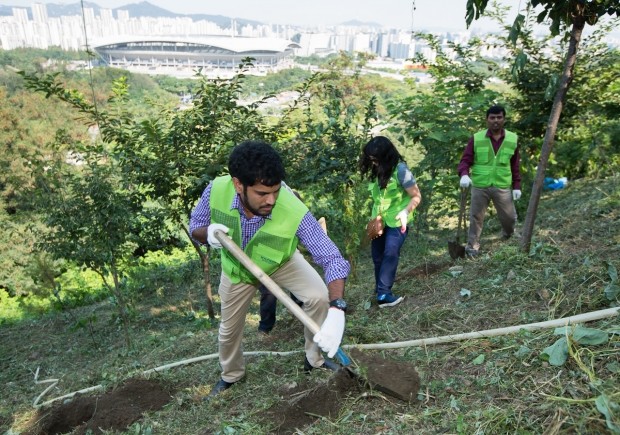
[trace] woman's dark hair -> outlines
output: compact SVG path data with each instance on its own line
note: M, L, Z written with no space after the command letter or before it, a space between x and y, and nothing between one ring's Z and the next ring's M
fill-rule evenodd
M231 176L239 179L244 186L252 186L258 182L266 186L272 186L281 182L285 177L285 170L280 156L274 148L265 141L245 141L234 147L230 155L228 164L229 172Z
M378 136L371 139L365 146L361 155L359 165L360 171L363 178L367 178L372 181L376 178L381 189L386 187L398 163L404 160L396 148L390 140L383 136Z

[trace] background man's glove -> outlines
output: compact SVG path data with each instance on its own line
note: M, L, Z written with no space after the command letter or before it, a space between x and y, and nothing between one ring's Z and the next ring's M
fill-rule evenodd
M521 190L513 190L512 193L513 200L516 201L520 199L522 195L522 194Z
M313 341L317 343L322 350L327 353L329 358L333 358L339 347L343 336L345 325L345 315L342 310L335 308L330 308L326 318L321 327L319 332L314 335Z
M398 223L399 221L401 228L401 233L405 233L407 224L408 216L409 212L408 212L407 208L405 208L397 214L395 218Z
M215 230L220 230L228 234L229 228L222 224L215 223L208 226L207 231L208 235L207 240L210 246L214 248L218 249L222 248L222 245L218 239L214 235Z
M470 177L467 175L463 175L460 180L460 187L465 188L470 187L471 183L472 182Z

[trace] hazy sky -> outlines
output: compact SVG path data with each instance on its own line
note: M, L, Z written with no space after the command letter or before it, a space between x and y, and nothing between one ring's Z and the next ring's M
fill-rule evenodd
M248 19L274 24L331 25L354 19L367 22L376 22L382 25L410 30L431 29L465 29L465 8L467 0L386 0L200 0L148 0L153 4L176 13L202 13ZM501 3L511 8L507 21L512 22L520 5L524 7L527 0L500 0ZM90 0L102 7L115 8L138 2L130 0ZM36 1L30 0L0 0L1 5L29 7ZM486 30L496 27L485 20L480 20L473 23L471 27ZM77 1L39 0L40 3L72 4ZM412 14L412 3L415 3L416 9Z

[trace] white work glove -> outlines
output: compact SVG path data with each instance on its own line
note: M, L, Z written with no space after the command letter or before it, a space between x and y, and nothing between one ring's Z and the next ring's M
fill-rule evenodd
M319 332L314 335L313 339L323 351L327 353L329 358L332 358L336 353L340 345L343 336L345 325L345 314L342 310L335 308L330 308L326 318L321 327Z
M513 190L512 193L513 200L516 201L520 199L522 195L522 194L521 190Z
M395 219L400 222L401 229L401 233L404 233L406 230L408 217L409 211L408 213L407 207L400 212L396 215Z
M466 188L470 187L471 183L472 182L470 177L467 175L463 175L460 180L460 187L462 188Z
M207 240L210 246L214 248L218 249L222 248L222 245L218 239L214 235L215 230L220 230L228 234L229 228L222 224L215 223L208 226L207 231L208 235Z

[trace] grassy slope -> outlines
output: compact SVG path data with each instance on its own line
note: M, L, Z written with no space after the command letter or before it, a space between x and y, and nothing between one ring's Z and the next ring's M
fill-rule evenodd
M489 217L483 236L484 255L479 259L450 262L446 243L455 233L414 235L406 242L395 291L406 296L405 302L394 309L378 310L371 302L372 272L367 251L361 255L359 276L347 285L347 299L353 308L348 320L345 343L381 343L439 336L547 320L610 307L602 292L609 282L608 263L620 269L620 177L605 180L577 181L564 190L545 194L541 203L532 256L519 253L517 240L500 241L497 219ZM616 333L606 345L578 347L563 367L552 366L538 358L542 350L558 339L550 330L431 346L383 351L382 357L413 362L422 377L421 402L406 405L378 393L347 399L339 419L322 420L304 430L305 434L336 433L608 433L604 417L593 402L603 392L615 403L620 403L620 384L617 380L620 361L620 341ZM217 329L194 315L204 308L198 264L191 262L174 269L153 268L144 278L144 288L133 324L134 350L126 351L111 307L106 303L0 328L0 433L11 427L18 432L32 415L31 401L47 386L33 383L33 373L40 367L39 379L58 378L60 383L43 400L99 384L111 386L158 365L217 352ZM207 406L200 399L220 376L216 359L175 368L157 375L178 387L173 401L164 409L146 416L142 426L163 434L214 433L265 433L270 429L258 422L263 411L278 401L274 392L280 384L302 381L301 354L284 357L271 356L249 357L246 380ZM248 317L244 350L299 350L302 346L301 326L280 306L278 323L271 336L261 338L255 333L258 318L256 303ZM620 332L619 317L590 323L588 327ZM463 266L463 274L454 277L447 268L454 265ZM426 276L419 273L423 264L436 272ZM469 289L471 297L461 296L460 289ZM313 372L313 380L320 381L322 374Z

